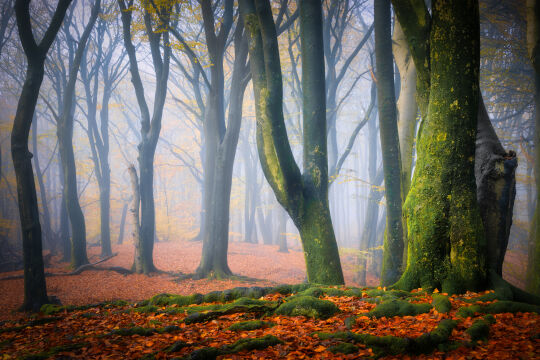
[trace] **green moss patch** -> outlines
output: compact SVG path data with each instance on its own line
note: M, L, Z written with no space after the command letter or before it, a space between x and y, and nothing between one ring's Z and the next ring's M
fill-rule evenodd
M188 315L184 320L184 323L189 324L210 321L223 315L241 312L259 312L264 313L273 311L277 306L276 302L252 299L248 298L240 298L231 303L218 306L215 310L204 312L194 312Z
M123 328L115 329L106 334L108 336L112 336L116 335L121 336L131 336L135 335L144 336L150 336L156 333L157 332L155 328L146 328L138 326L134 326L136 327L128 328Z
M488 304L478 304L459 308L456 315L460 317L473 317L475 313L492 314L505 313L528 312L540 313L540 306L533 305L529 304L510 301L498 301Z
M231 325L228 329L234 331L249 331L274 326L275 324L271 322L267 322L259 320L251 320L253 321L249 321L239 322Z
M132 309L133 312L140 313L144 313L146 314L150 313L154 313L158 311L158 307L154 305L149 304L144 306Z
M180 350L188 345L187 343L181 340L179 340L167 347L164 351L164 352L169 353L174 353L180 351Z
M326 319L332 316L339 311L338 307L333 302L325 300L321 300L311 296L296 296L279 306L274 313L276 315L299 316L304 316L314 318Z
M428 353L434 350L434 349L447 342L453 330L457 325L457 321L449 319L446 319L441 321L435 329L428 333L424 334L417 338L413 340L410 347L410 351L414 353Z
M203 295L199 294L194 294L187 296L167 294L159 294L149 299L149 304L153 305L162 306L172 306L170 305L185 306L195 304L199 304L203 302Z
M379 356L396 355L404 353L411 353L415 354L422 353L429 353L441 345L447 343L450 336L458 321L446 319L441 321L436 329L415 339L397 337L393 336L376 336L369 334L361 334L350 332L324 333L320 332L314 333L322 340L335 339L339 339L350 342L361 343L373 349L375 355Z
M451 310L452 306L450 301L447 296L440 294L432 294L432 306L440 313L447 313Z
M408 302L404 300L392 299L394 300L385 301L376 306L374 309L366 314L368 316L378 318L383 317L406 316L416 316L416 315L428 312L431 308L431 304L413 304Z
M181 328L175 325L171 325L161 328L149 328L138 326L133 327L129 328L123 328L115 329L103 335L104 336L112 336L116 335L121 336L131 336L135 335L144 336L151 336L157 333L161 334L165 333L169 333L179 331Z
M346 354L352 354L358 352L359 349L358 346L354 345L350 343L339 343L328 348L329 351L335 354L339 353Z
M394 355L400 354L406 352L408 348L410 340L403 338L391 336L376 336L369 334L359 334L351 332L345 332L327 333L317 332L316 334L321 340L334 339L339 339L351 342L361 343L372 348L374 352L377 356Z
M488 314L481 319L476 320L465 332L469 335L472 341L475 342L481 340L487 340L489 336L490 326L497 321L492 314Z
M218 356L223 355L231 354L243 351L260 350L266 349L268 347L283 343L283 342L274 336L270 335L259 338L249 338L241 339L232 344L224 346L220 348L212 347L208 347L195 350L185 357L183 359L198 360L209 360L216 359Z

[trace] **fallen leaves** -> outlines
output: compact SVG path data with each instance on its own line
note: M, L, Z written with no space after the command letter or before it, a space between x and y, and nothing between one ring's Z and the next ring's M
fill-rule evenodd
M224 354L241 341L255 339L277 339L283 343L273 342L271 346L258 345L239 352L223 355L223 359L329 359L347 359L369 357L377 355L373 348L357 342L347 347L341 345L343 340L332 338L320 338L313 333L334 333L350 331L355 334L370 334L376 336L392 336L415 339L437 328L443 319L455 319L458 308L469 303L458 297L450 297L453 309L448 313L439 313L432 309L427 313L411 316L382 317L378 319L366 316L376 305L369 298L349 296L321 296L326 300L332 301L342 311L336 315L324 320L303 317L241 312L226 314L207 322L186 325L183 321L187 315L183 312L166 314L163 306L155 313L133 313L134 304L91 308L87 309L61 312L50 318L40 317L31 321L7 322L0 327L0 352L13 358L39 354L53 358L66 357L95 359L105 357L109 359L142 358L167 359L186 356L197 350L213 354L217 351ZM540 328L540 316L535 313L503 313L494 315L496 322L491 325L488 341L479 341L473 345L466 331L482 314L459 320L449 339L455 346L444 351L438 349L428 354L402 354L390 357L396 359L439 359L446 358L481 359L540 358L540 340L537 333ZM243 331L232 331L228 329L232 324L252 320L262 320L276 325ZM430 295L423 293L422 297L415 295L415 302L431 303ZM284 300L285 295L269 294L263 300ZM356 320L350 323L350 330L345 327L346 319L352 317ZM335 352L341 348L355 351L350 354ZM481 294L468 293L466 299L473 299ZM17 327L18 331L5 330Z

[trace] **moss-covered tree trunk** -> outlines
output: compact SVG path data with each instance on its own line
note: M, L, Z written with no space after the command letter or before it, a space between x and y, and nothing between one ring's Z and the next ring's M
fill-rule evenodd
M429 40L430 78L429 99L426 115L418 142L418 159L412 185L404 207L407 219L409 247L407 269L396 286L408 289L417 287L438 288L450 293L477 289L484 285L486 277L485 243L482 222L477 204L474 171L474 162L479 92L478 83L479 61L479 21L477 1L438 1L433 4Z
M390 0L376 0L374 6L377 93L380 131L385 187L387 213L383 255L383 261L381 277L381 284L386 286L395 283L399 278L402 272L403 248L402 206L401 189L401 164L397 123L395 96L392 49Z
M328 171L327 158L324 59L322 39L322 9L320 1L300 1L300 15L302 58L303 116L303 126L304 174L302 175L294 159L288 139L283 116L282 101L282 80L276 31L269 0L242 0L240 4L241 11L250 39L249 51L256 104L257 126L257 145L263 171L279 202L288 212L300 232L306 262L308 281L313 283L332 284L343 284L344 280L328 205Z
M537 295L540 295L540 205L540 5L537 0L527 0L527 44L529 56L534 70L534 77L535 91L534 95L535 105L535 131L534 135L535 157L535 166L534 170L535 174L536 196L537 196L536 205L530 242L528 258L527 279L527 290Z

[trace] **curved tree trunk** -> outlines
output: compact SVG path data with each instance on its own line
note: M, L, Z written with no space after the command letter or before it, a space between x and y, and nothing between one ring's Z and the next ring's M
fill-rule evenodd
M304 174L302 175L294 159L288 139L283 116L282 101L282 80L276 31L269 2L264 0L245 0L240 2L241 12L250 36L250 58L256 107L257 123L257 146L263 171L279 202L289 213L300 233L306 261L308 282L327 284L343 284L344 280L339 255L328 204L328 171L326 117L326 106L322 28L322 7L319 1L300 1L301 49L302 63Z
M32 31L29 6L29 0L17 0L15 4L15 10L19 35L28 62L25 81L19 99L11 133L11 149L14 168L16 176L19 211L22 233L23 258L24 266L24 300L20 310L27 310L38 311L42 305L48 302L46 287L42 254L42 238L36 190L31 160L32 156L28 148L29 133L44 74L44 63L48 51L60 27L71 0L60 0L55 11L52 19L40 43L36 44Z

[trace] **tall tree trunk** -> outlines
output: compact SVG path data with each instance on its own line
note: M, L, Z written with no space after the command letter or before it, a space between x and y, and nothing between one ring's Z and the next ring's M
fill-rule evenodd
M392 49L390 0L376 0L374 5L376 69L377 79L377 93L381 144L384 174L387 214L386 221L386 231L383 254L383 265L381 279L381 285L390 285L398 280L402 272L403 248L402 205L401 182L401 164L396 112L393 66Z
M277 243L279 246L278 252L282 252L286 253L289 252L287 242L286 230L287 220L287 216L286 212L282 209L278 209L277 214L278 212Z
M44 63L48 51L61 25L71 0L59 0L52 19L40 43L36 44L32 31L29 7L30 0L17 0L15 4L15 11L19 36L28 62L25 81L19 99L11 133L11 149L14 169L16 175L19 212L22 234L24 273L24 300L20 310L28 310L37 311L44 304L48 302L44 272L44 267L42 255L42 238L36 190L31 160L32 156L28 148L28 140L31 125L44 74Z
M58 231L62 245L62 260L65 262L71 262L71 254L72 250L71 249L70 226L69 217L67 212L66 203L63 190L61 195L60 212L60 222ZM64 179L63 170L61 165L61 161L59 161L59 169L60 179L62 190L64 187ZM60 156L60 154L57 155Z
M69 70L69 78L63 96L64 96L62 114L57 125L57 132L59 143L59 150L63 169L64 179L64 190L66 206L71 224L72 232L72 255L71 264L74 269L88 263L88 259L86 249L86 228L84 215L79 202L77 188L77 180L75 160L72 139L73 141L74 113L73 111L75 99L75 88L78 72L90 33L97 19L101 5L100 0L95 0L90 18L85 27L77 46L74 59Z
M34 153L34 157L33 155L36 177L38 181L42 206L43 216L42 215L43 221L44 237L49 245L52 254L56 253L56 242L52 232L49 208L47 194L42 172L40 166L38 145L37 138L37 117L34 116L32 124L32 146Z
M130 165L128 169L130 177L133 196L130 212L132 213L133 229L134 229L133 233L135 249L135 260L133 264L133 270L137 273L143 273L142 265L143 267L143 262L141 258L142 255L140 237L140 189L138 176L134 165Z
M418 141L418 158L415 173L405 207L409 237L409 249L407 269L396 286L406 289L421 287L430 289L439 288L449 293L478 289L485 284L486 274L485 243L484 232L476 198L476 187L474 173L474 152L478 114L479 30L478 3L462 1L451 2L441 1L433 5L429 43L423 43L421 37L418 42L422 51L429 49L429 75L423 68L417 82L420 108L424 119ZM404 13L399 8L395 7L400 22L406 34ZM424 26L428 23L413 25ZM410 47L418 52L419 48Z
M133 86L141 114L141 140L138 146L139 180L140 208L140 228L136 242L136 254L133 266L137 273L147 274L156 270L153 261L153 252L155 233L155 214L153 189L154 161L155 152L161 129L161 125L167 89L171 51L170 46L164 46L162 55L161 50L162 39L164 44L169 44L169 33L167 29L169 21L171 8L168 4L160 4L160 9L154 9L160 18L160 25L154 30L152 17L147 8L143 10L143 16L145 27L145 33L149 41L156 82L152 116L145 98L144 88L140 74L136 54L136 50L131 37L131 27L133 12L132 1L118 0L121 15L124 44L128 55Z
M120 223L119 228L119 233L117 241L118 246L123 244L124 233L125 229L126 218L128 206L128 202L124 202L124 204L122 210Z
M478 109L478 117L475 156L475 174L477 190L477 199L483 224L486 242L487 260L487 268L502 277L502 269L512 223L513 208L516 191L515 171L517 167L517 158L515 152L511 151L507 153L502 146L493 128L480 93Z
M276 30L269 2L264 0L251 1L245 0L240 2L241 12L250 34L250 60L256 104L257 126L257 145L263 171L279 202L288 212L298 229L302 240L309 282L325 284L343 284L344 280L339 255L328 204L328 172L326 116L325 76L322 31L322 6L318 0L300 1L301 53L302 59L304 176L302 175L294 159L285 128L282 105L282 81Z
M534 230L532 231L531 242L529 249L527 275L527 290L536 295L540 295L540 5L537 0L527 0L527 44L529 56L534 70L534 79L535 91L534 95L535 107L535 130L534 135L535 157L535 166L534 171L535 175L536 195L536 209L534 217Z
M203 241L203 247L201 261L196 271L196 277L200 278L209 276L221 278L233 275L227 263L229 230L230 198L232 182L232 175L242 117L242 107L244 94L247 83L246 73L247 49L247 40L243 35L243 23L239 21L234 35L235 47L235 57L230 94L228 127L225 129L224 112L224 84L223 61L224 41L218 44L213 28L206 28L205 32L213 64L211 71L212 85L210 91L210 105L206 107L209 117L205 123L206 160L205 175L206 190L210 195L207 200L207 228ZM230 27L232 20L232 1L226 1L225 27ZM206 25L210 22L209 12L211 8L209 2L205 2L203 11ZM224 35L219 39L227 39Z

